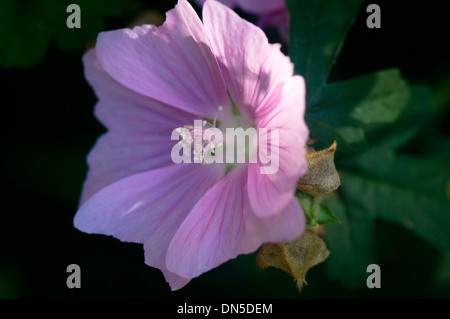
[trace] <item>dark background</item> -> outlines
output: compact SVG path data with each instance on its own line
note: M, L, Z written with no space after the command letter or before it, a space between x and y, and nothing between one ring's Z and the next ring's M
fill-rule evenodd
M326 262L310 270L307 276L308 285L299 295L290 276L276 269L259 270L255 264L255 254L239 257L193 280L183 289L171 293L160 271L145 265L142 245L123 243L111 237L85 234L74 228L72 223L87 168L85 158L97 138L104 130L92 115L96 97L84 78L81 58L86 49L93 44L98 31L127 27L144 9L154 9L162 13L172 8L176 1L136 1L128 1L123 7L104 18L104 23L86 31L91 2L80 1L82 30L68 30L65 25L66 6L54 6L52 12L61 16L62 25L52 26L61 29L65 37L78 37L78 45L61 45L57 37L50 37L41 57L29 65L4 65L0 70L3 143L3 204L0 225L0 298L153 297L162 298L212 297L291 298L340 298L353 297L450 298L450 286L445 284L437 285L434 279L438 258L437 251L421 239L404 229L386 222L377 223L377 235L380 243L389 242L389 253L379 247L380 264L382 268L382 289L349 290L326 276ZM446 110L427 128L448 136L450 76L450 60L448 16L450 6L448 1L426 0L367 1L345 43L330 80L350 78L357 75L390 67L399 67L408 81L429 85ZM365 23L367 15L365 9L370 2L381 6L382 29L368 29ZM74 263L81 267L81 289L68 289L66 285L67 266ZM21 14L33 14L35 3L31 1L19 1ZM415 142L426 143L427 130ZM20 35L11 34L3 28L3 34L11 37ZM416 151L415 145L410 144L410 151Z

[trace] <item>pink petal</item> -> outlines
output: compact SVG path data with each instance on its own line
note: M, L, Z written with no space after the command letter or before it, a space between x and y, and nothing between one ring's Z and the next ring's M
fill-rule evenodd
M293 65L288 57L284 56L280 49L280 45L269 44L267 38L261 29L241 18L230 9L215 1L207 1L203 8L203 20L214 54L218 60L223 76L230 94L240 111L251 121L265 104L266 99L271 99L271 95L278 85L293 75Z
M273 11L260 15L258 20L257 25L263 28L266 27L272 28L274 27L278 27L280 33L284 41L285 40L289 40L290 15L286 7L276 11Z
M278 213L282 209L290 202L293 197L299 177L303 175L307 169L305 149L309 133L308 129L304 120L305 104L305 86L303 78L297 75L288 80L283 86L279 86L278 93L273 95L279 97L272 100L275 106L267 106L266 109L271 111L261 115L257 120L258 127L267 128L278 128L279 134L278 141L271 139L272 135L264 135L258 142L269 144L268 149L278 149L278 156L279 164L278 171L274 174L261 174L261 160L257 163L249 165L248 176L248 191L251 205L257 216L263 217ZM263 157L262 162L267 162L266 157Z
M168 270L186 278L193 278L239 255L254 252L263 242L276 242L293 240L301 234L304 228L304 214L297 201L293 199L285 209L278 214L267 218L258 218L253 212L250 206L246 189L247 185L245 170L234 170L217 183L202 197L183 222L169 245L166 261Z
M239 0L217 0L215 1L219 1L224 4L230 7L231 8L233 8ZM195 0L198 4L199 6L203 6L203 4L208 0Z
M90 198L78 211L74 220L75 227L84 232L111 235L123 241L140 243L144 243L145 255L145 262L149 265L160 269L173 289L179 289L188 282L189 278L177 275L167 270L165 262L167 248L173 236L194 205L211 186L225 174L221 166L209 165L180 164L134 175L107 186Z
M286 3L285 5L285 0L237 0L238 6L243 10L250 13L257 14L265 14L280 10L287 10Z
M217 113L219 107L229 103L226 89L214 56L211 51L207 37L202 23L194 10L186 0L180 0L177 6L167 13L166 22L160 27L145 25L131 29L124 29L100 33L98 38L96 48L99 60L104 69L115 79L123 85L134 91L181 109L194 113L202 117L213 118Z
M103 69L97 59L95 50L90 50L83 58L86 78L94 89L99 101L96 106L95 113L97 117L108 129L108 133L99 138L88 157L89 172L83 188L81 203L85 202L89 197L102 188L125 177L141 172L173 164L170 155L174 142L170 140L172 129L193 123L195 116L134 92L123 86L108 75Z
M290 19L289 12L288 11L286 15L289 17L289 19L285 20L283 20L287 22L280 23L278 26L278 32L281 38L285 43L289 43L290 41Z

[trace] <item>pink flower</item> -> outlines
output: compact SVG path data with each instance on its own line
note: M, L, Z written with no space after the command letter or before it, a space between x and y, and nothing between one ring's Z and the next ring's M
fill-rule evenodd
M280 35L283 40L287 42L289 41L290 15L284 0L216 0L232 8L237 7L246 12L259 16L257 24L261 27L277 27ZM206 0L195 0L199 5L203 5Z
M304 230L304 214L294 195L297 179L306 172L305 145L309 132L304 122L305 90L303 77L293 75L293 66L289 59L280 52L280 46L269 44L263 32L258 28L237 16L232 10L215 1L206 2L203 9L203 24L186 0L179 0L178 6L167 13L166 22L159 28L149 25L100 33L95 50L89 51L84 57L85 73L99 100L94 113L108 130L98 141L88 156L89 172L83 188L80 207L74 219L75 227L84 232L111 235L123 241L140 243L144 245L146 264L160 269L173 290L181 288L193 278L239 255L254 252L262 243L295 240ZM228 127L242 125L279 129L279 171L275 174L263 176L260 172L261 163L237 164L229 173L226 164L174 164L171 159L171 150L175 142L170 139L173 129L194 123L194 119L213 119ZM230 96L240 112L240 119L234 115ZM277 143L268 136L269 143Z

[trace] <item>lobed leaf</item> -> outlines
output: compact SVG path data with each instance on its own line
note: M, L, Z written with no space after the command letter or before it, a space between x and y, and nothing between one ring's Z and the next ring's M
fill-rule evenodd
M329 74L342 46L347 33L354 22L362 4L362 0L331 1L317 0L285 0L291 15L290 40L290 56L295 65L296 73L304 76L306 82L308 99L314 99L315 95L326 82Z

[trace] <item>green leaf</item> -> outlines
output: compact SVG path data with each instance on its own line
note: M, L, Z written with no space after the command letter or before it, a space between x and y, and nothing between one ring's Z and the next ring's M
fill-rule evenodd
M348 80L325 85L321 93L321 95L311 101L309 112L317 112L339 108L340 111L347 111L350 118L360 123L365 124L391 123L398 119L402 111L407 105L409 98L409 91L407 83L403 80L398 69L390 69L365 75Z
M319 112L313 113L307 111L305 119L309 129L311 137L319 140L319 148L323 148L327 145L330 145L333 141L337 141L339 151L349 153L359 152L367 148L367 143L363 129L354 121L348 118L347 114L338 112Z
M434 280L436 285L440 288L442 288L442 286L449 285L450 283L450 250L443 252L441 256L440 257L438 268L435 274L435 276Z
M58 4L53 4L53 10L48 14L52 16L52 33L59 47L64 50L69 50L84 49L89 43L95 41L99 32L103 31L107 31L107 18L116 16L126 14L128 9L125 0L98 0L94 1L88 0L65 0L63 1L58 1ZM80 6L81 14L81 29L70 29L66 27L66 20L70 13L65 13L67 6L72 3L76 3Z
M301 193L297 193L296 196L304 211L307 219L307 225L314 226L318 224L322 225L330 223L340 223L340 220L333 214L331 210L327 205L319 203L316 197Z
M393 125L379 126L375 129L368 131L368 139L378 147L389 149L397 149L403 146L415 136L432 119L433 115L432 98L430 90L426 86L409 85L410 97L409 102L401 116Z
M312 138L318 139L319 148L327 146L337 139L338 150L351 154L338 156L336 163L341 179L341 186L336 197L325 198L322 203L328 206L340 220L341 224L327 224L325 233L327 244L331 252L327 265L328 274L350 287L362 287L367 277L366 266L376 262L374 227L376 219L380 219L403 226L440 250L450 251L450 167L450 153L446 149L450 142L437 134L426 136L416 148L425 149L436 157L399 154L399 150L414 138L425 126L430 124L436 115L433 109L429 90L422 86L410 86L402 78L399 71L394 69L365 75L341 82L327 83L329 73L343 43L346 34L353 23L362 1L286 0L292 18L290 56L296 67L296 73L305 77L307 88L307 110L305 116ZM316 222L317 203L312 199L299 199L310 223Z
M0 270L0 299L15 299L20 298L20 276L17 270L10 269L1 267Z
M350 205L339 198L331 197L327 197L322 201L328 205L340 220L342 224L329 224L325 226L325 238L330 255L326 262L327 266L327 273L330 277L339 281L348 288L356 289L364 285L367 275L366 270L368 265L375 262L374 241L374 222L373 215L365 211L364 208L357 205Z
M320 87L326 83L329 74L342 46L347 33L354 22L362 4L361 0L332 1L314 0L286 0L287 5L291 16L290 39L290 56L295 65L296 73L302 75L305 79L307 87L307 99L313 99Z
M431 244L440 249L450 249L450 202L446 192L446 186L450 179L450 170L447 164L448 160L422 158L403 155L397 157L387 168L374 170L368 168L361 171L339 170L342 183L340 190L345 197L348 205L359 205L379 218L404 226Z
M45 12L42 7L42 4L49 1L23 3L18 1L0 1L0 48L0 67L10 67L18 65L25 68L30 67L44 57L50 42L50 36L45 17ZM25 9L22 5L27 5Z
M381 125L395 122L400 116L408 104L410 96L409 88L397 69L391 69L365 75L349 80L325 85L319 94L311 101L305 117L313 137L318 138L323 144L328 144L335 140L339 143L338 149L345 152L360 152L367 148L367 143L365 135L365 131Z
M433 193L433 196L445 200L447 196L445 190L446 184L450 177L450 169L447 163L450 159L449 156L440 158L432 157L421 157L404 154L396 154L393 150L379 147L375 147L364 153L340 160L340 171L349 171L359 175L386 181L390 183L394 183L420 190L426 193ZM374 171L373 167L378 167Z
M86 0L62 0L58 1L50 0L24 0L22 1L0 1L0 48L0 67L8 68L18 66L24 68L30 68L43 59L51 43L55 41L62 50L85 50L89 43L95 40L99 32L107 30L106 19L109 17L127 13L126 0L98 0L94 1ZM69 29L66 24L66 19L71 14L66 12L67 6L72 3L80 5L81 15L81 28Z
M358 0L338 1L308 0L286 0L291 16L291 31L290 56L296 67L296 73L302 75L305 79L307 87L307 110L305 118L313 138L317 138L323 147L337 140L339 146L339 150L348 153L356 153L364 151L368 146L365 133L375 127L392 123L399 117L409 100L409 91L408 86L401 76L398 70L393 69L366 75L345 81L330 84L326 84L331 68L339 53L346 35L353 23L360 9L362 2Z
M320 204L319 209L316 213L315 218L318 224L322 225L332 223L340 223L340 220L336 217L328 206L324 204Z
M408 229L432 245L442 250L450 250L450 202L447 188L450 182L450 156L429 157L403 154L398 154L397 149L411 139L429 120L431 116L430 94L426 88L413 86L411 90L412 99L399 120L378 133L373 146L363 153L339 158L337 166L341 180L341 185L338 191L340 198L324 200L341 220L343 225L326 225L327 244L331 252L329 262L329 274L347 285L352 280L344 269L348 267L357 272L363 264L374 258L373 223L374 219L382 219L399 225ZM363 285L365 277L361 274L353 279ZM357 266L352 265L358 259Z
M376 261L374 252L375 248L373 228L374 219L382 219L399 225L408 229L439 249L450 250L450 203L446 188L450 180L450 169L447 164L450 158L430 158L396 154L391 148L375 147L362 154L340 161L339 172L341 180L341 186L338 191L340 196L339 200L331 198L324 200L341 220L343 225L326 225L326 233L327 245L331 252L328 264L328 273L348 286L355 288L364 284L366 274L361 274L361 269ZM351 278L351 272L355 272L355 277Z

